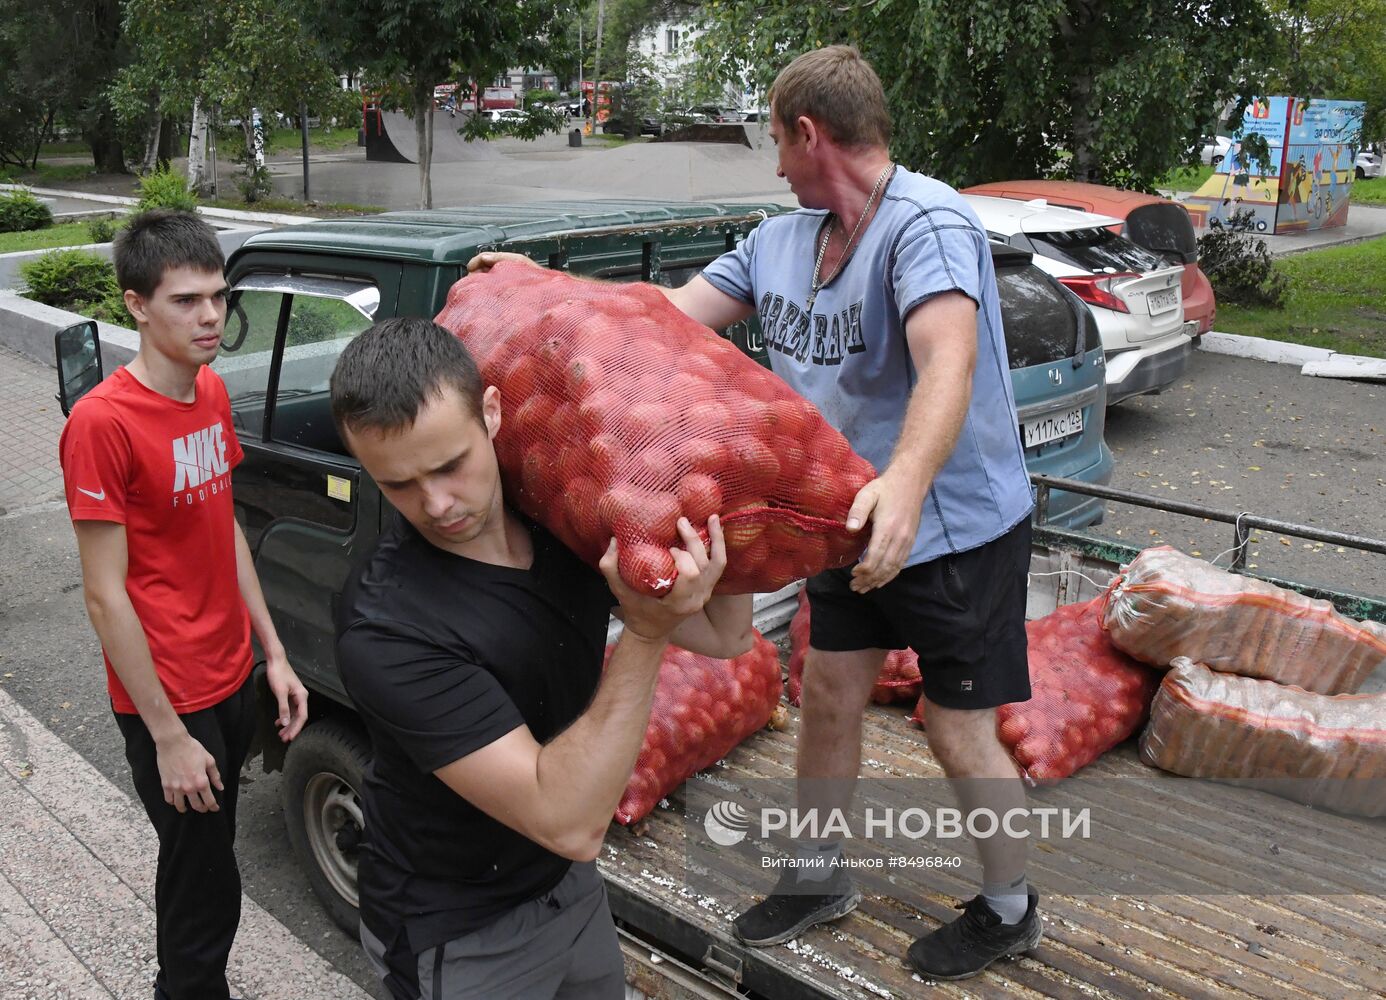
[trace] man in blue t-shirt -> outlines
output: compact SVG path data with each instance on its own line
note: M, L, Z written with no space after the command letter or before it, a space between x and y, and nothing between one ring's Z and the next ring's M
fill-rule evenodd
M781 72L771 91L771 135L778 147L779 169L804 209L770 220L669 298L689 315L717 330L757 313L773 370L817 407L880 472L858 495L848 515L848 529L871 525L871 542L858 565L810 579L811 641L804 674L798 764L801 806L847 809L860 763L862 713L888 650L909 646L921 655L928 739L966 811L989 810L999 818L1025 805L1024 789L996 731L996 707L1030 698L1024 622L1032 500L1011 386L994 273L984 228L960 196L947 185L890 163L890 123L879 78L854 48L835 46L802 55ZM1033 949L1042 935L1037 900L1025 877L1026 840L1000 836L977 840L984 883L961 917L913 943L907 957L926 979L957 979L976 974L997 958ZM839 842L801 843L799 864L787 869L772 895L736 919L736 933L749 945L772 945L853 909L860 898L837 859Z
M811 635L803 681L798 760L800 809L847 811L860 765L863 712L888 650L910 647L920 654L928 741L968 814L987 810L999 819L1026 805L1023 784L997 733L996 707L1030 698L1024 619L1033 499L1020 440L993 268L985 230L956 190L891 163L888 150L891 126L879 78L853 47L834 46L802 55L781 72L771 91L771 135L778 147L779 169L804 209L770 219L684 287L663 290L684 313L716 330L758 314L773 371L811 402L881 474L860 491L848 515L848 529L871 527L871 540L859 564L810 579ZM908 961L926 979L959 979L974 975L999 958L1033 949L1042 937L1036 896L1024 876L1028 840L1001 835L977 840L984 883L961 917L912 943ZM861 897L839 863L839 841L803 842L771 895L736 919L735 931L747 945L773 946L854 909ZM484 270L506 255L486 253L469 262L469 270Z

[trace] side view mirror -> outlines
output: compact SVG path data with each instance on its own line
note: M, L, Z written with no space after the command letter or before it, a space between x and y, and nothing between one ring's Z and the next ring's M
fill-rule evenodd
M104 377L96 322L86 321L58 331L55 335L55 350L59 381L58 397L64 416L68 416L76 402L91 389L101 382Z

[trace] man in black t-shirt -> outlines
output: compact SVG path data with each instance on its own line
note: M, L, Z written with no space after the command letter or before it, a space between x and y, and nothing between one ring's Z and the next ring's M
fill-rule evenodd
M361 937L368 956L395 1000L470 998L623 998L623 962L595 859L642 742L663 650L668 641L719 658L739 655L751 646L751 597L710 597L726 563L721 527L710 519L708 547L685 519L678 526L685 547L671 550L680 574L673 590L661 600L636 594L620 580L614 539L596 572L541 528L505 506L492 440L502 424L499 390L484 385L468 352L454 336L426 319L394 319L377 324L346 347L331 380L333 414L344 441L399 513L345 593L338 623L337 658L343 684L365 720L375 748L363 788L366 840L359 866ZM602 666L608 615L615 601L626 626L604 674Z

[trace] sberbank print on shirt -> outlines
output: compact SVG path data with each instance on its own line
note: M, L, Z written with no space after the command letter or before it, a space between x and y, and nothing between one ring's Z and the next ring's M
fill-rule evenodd
M793 358L800 363L810 360L816 365L840 365L845 355L864 353L866 349L863 337L861 320L863 301L858 301L830 315L804 312L800 305L772 292L766 292L761 299L758 311L766 346Z
M226 477L229 470L222 422L216 422L208 427L172 441L174 464L173 507L186 506L201 502L229 488L230 484Z

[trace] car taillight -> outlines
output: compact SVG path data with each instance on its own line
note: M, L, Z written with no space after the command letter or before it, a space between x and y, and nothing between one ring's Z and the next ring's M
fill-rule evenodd
M1114 282L1140 276L1129 271L1115 274L1061 277L1058 280L1072 291L1085 303L1119 312L1130 313L1126 303L1111 290Z

